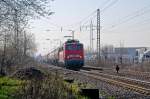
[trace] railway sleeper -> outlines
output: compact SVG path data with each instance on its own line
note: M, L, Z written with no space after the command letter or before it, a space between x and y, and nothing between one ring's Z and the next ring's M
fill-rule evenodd
M144 95L150 95L150 89L148 89L134 85L122 82L110 79L111 78L105 78L93 75L92 73L92 75L90 74L91 75L87 74L84 73L84 75L89 76L95 79L100 80L105 82L110 83L114 85L116 85L124 88L129 89L133 91L137 92Z

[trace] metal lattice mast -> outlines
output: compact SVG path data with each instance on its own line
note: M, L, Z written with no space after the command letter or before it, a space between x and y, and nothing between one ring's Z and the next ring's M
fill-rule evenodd
M101 57L100 54L100 11L101 10L97 9L97 51L98 61L100 62Z

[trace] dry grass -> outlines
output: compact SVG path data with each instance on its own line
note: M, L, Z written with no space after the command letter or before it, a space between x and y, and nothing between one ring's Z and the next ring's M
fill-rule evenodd
M150 63L144 63L140 64L136 64L132 65L128 68L130 70L144 72L150 72Z
M75 90L77 88L73 87L70 87L70 85L68 83L64 82L63 76L62 78L56 71L56 73L50 74L50 73L47 75L42 79L35 78L28 80L26 80L26 83L21 86L18 91L19 92L16 92L13 96L14 99L85 99L84 97L80 95L80 93Z
M44 79L34 79L26 81L26 85L25 83L21 88L20 86L20 89L14 96L15 99L66 99L67 97L67 92L68 90L66 85L65 87L65 83L64 85L63 81L61 77L60 78L57 74L53 76L51 75L46 76Z

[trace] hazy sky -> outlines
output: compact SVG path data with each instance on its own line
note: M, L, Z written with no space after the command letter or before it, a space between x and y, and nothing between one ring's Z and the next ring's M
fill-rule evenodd
M71 31L67 31L70 30L75 30L75 38L80 40L85 46L85 47L89 46L89 33L90 35L89 26L92 19L94 25L96 26L96 12L93 12L98 8L100 8L101 12L101 41L102 45L109 44L116 46L120 46L120 42L122 42L124 46L133 47L139 47L143 46L150 47L150 0L56 0L52 2L50 7L51 9L55 13L48 18L44 18L32 21L31 22L31 32L35 34L38 47L39 53L46 53L59 45L61 39L62 43L63 42L68 38L64 38L64 36L66 36L71 35ZM94 38L96 39L96 32L94 29ZM96 41L95 39L94 41L94 45L96 45ZM83 31L80 31L80 27L81 29ZM46 39L50 39L51 40L46 40ZM61 32L61 28L62 26L62 30Z

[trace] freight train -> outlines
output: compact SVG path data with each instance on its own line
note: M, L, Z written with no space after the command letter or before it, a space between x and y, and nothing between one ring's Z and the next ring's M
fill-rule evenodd
M54 50L47 55L47 60L48 62L54 64L52 65L62 66L68 69L70 69L79 70L82 66L83 68L84 62L84 48L82 43L81 43L77 40L67 40L62 46Z

